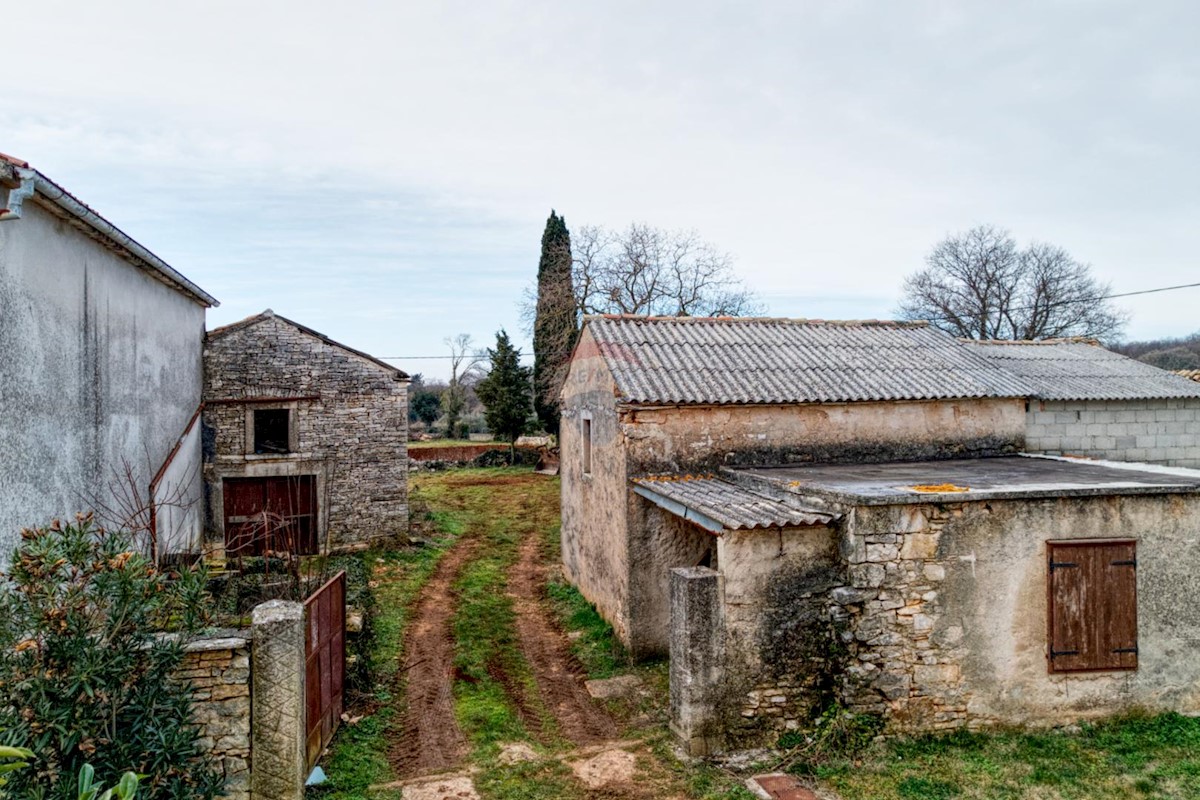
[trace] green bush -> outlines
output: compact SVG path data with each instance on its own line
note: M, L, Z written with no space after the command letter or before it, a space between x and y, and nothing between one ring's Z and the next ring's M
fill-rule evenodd
M21 544L12 556L10 572L0 585L0 731L6 743L27 745L39 755L32 767L9 774L10 791L21 797L74 800L79 786L74 777L90 762L105 776L131 771L143 775L143 797L174 800L211 799L220 783L196 749L197 730L191 721L190 687L171 678L184 658L180 638L161 635L167 629L186 637L202 628L206 602L203 574L190 568L168 576L138 552L126 533L106 531L94 525L90 516L78 515L75 524L60 524L23 531Z
M4 787L8 781L6 775L29 766L29 760L34 758L34 753L25 748L6 746L0 746L0 788Z

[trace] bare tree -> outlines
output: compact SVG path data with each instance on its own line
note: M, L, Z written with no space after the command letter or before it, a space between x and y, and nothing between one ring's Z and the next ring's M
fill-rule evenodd
M444 342L451 352L451 379L441 398L441 403L447 419L447 438L453 438L459 420L467 404L467 385L480 377L486 355L473 347L472 337L468 334L460 334L456 336L444 338Z
M583 314L615 313L675 316L744 316L761 312L761 305L734 274L732 258L701 238L696 232L669 231L636 222L620 233L602 227L584 226L573 238L573 283L578 307Z
M1118 340L1128 317L1103 298L1112 292L1110 285L1099 282L1091 273L1091 267L1072 258L1065 250L1054 245L1034 242L1022 250L1008 231L991 226L979 226L949 237L937 244L927 257L925 268L905 278L899 314L904 319L928 321L951 334L965 338L1023 340L1083 336L1109 341Z

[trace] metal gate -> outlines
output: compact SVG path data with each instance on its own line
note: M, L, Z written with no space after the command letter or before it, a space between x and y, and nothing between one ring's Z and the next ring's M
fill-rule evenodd
M341 571L305 600L306 644L306 752L308 769L312 769L339 726L343 709L343 690L345 671L345 623L346 573Z

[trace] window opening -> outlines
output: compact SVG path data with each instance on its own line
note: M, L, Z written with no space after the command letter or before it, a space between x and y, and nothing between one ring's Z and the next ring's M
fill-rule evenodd
M262 409L254 411L254 454L274 454L290 452L290 414L288 409Z

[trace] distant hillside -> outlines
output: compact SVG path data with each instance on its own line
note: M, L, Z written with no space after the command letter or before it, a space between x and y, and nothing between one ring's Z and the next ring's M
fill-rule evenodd
M1200 331L1184 338L1151 340L1124 343L1110 347L1114 351L1164 369L1173 370L1200 370Z

